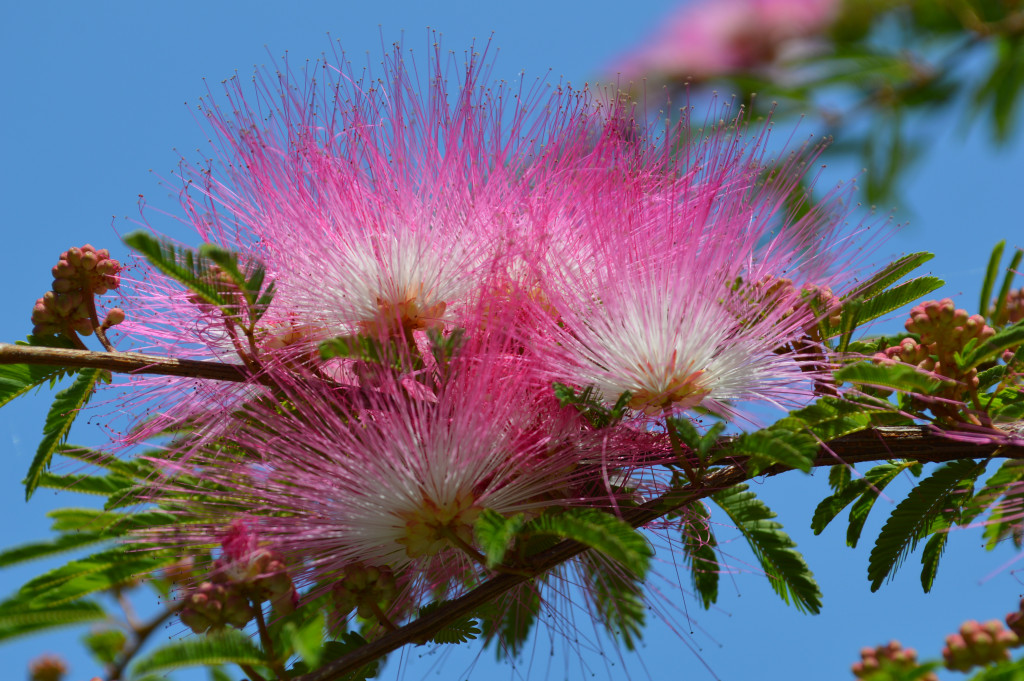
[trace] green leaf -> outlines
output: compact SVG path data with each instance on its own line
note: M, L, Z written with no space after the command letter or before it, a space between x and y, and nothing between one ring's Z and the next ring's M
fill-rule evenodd
M2 364L0 368L0 406L1 406L39 386L48 381L54 381L65 374L66 370L61 367L57 367L42 365L14 364Z
M999 319L1005 309L1008 297L1012 288L1015 273L1019 271L1020 264L1024 258L1024 250L1018 248L1015 252L1010 264L1007 268L1002 285L995 301L995 307L992 313L992 320Z
M984 466L968 458L946 464L933 472L931 476L920 482L894 510L879 535L869 557L868 575L872 591L876 591L892 574L922 538L934 519L949 507L963 504L963 494L957 499L952 498L964 481L972 479L981 473Z
M525 532L550 535L579 542L610 558L641 579L646 575L653 552L644 537L626 522L608 513L589 508L569 508L558 514L546 513L528 523L524 528Z
M57 394L47 416L43 431L43 437L25 480L26 500L30 498L40 482L42 474L48 467L54 452L66 437L76 416L89 399L97 382L110 374L103 369L88 368L81 370L71 386Z
M859 508L855 506L858 525L851 546L855 546L862 526L877 496L899 473L916 464L912 462L889 462L872 468L862 477L850 480L850 468L842 464L834 466L830 475L830 481L837 470L842 471L842 477L847 481L840 486L834 485L835 492L821 501L817 507L812 518L811 527L816 535L821 533L843 509L860 497ZM851 523L856 515L851 510ZM848 543L852 539L848 532Z
M727 515L744 536L763 568L772 588L788 605L791 601L798 610L818 614L821 606L821 593L806 562L796 549L796 544L782 529L781 524L772 520L776 515L743 484L715 493L711 498Z
M337 641L328 641L324 647L322 663L326 663L339 658L367 644L366 640L356 631L343 632ZM381 661L379 659L356 670L336 679L336 681L363 681L376 675Z
M581 568L585 574L586 582L590 588L586 593L592 598L599 618L604 624L609 633L620 639L627 650L635 650L635 646L642 634L646 611L641 586L642 582L634 576L623 572L619 566L613 564L600 555L584 554L580 560Z
M981 295L979 309L982 316L989 318L989 307L993 290L998 276L999 268L1005 246L1005 240L996 244L991 253L981 291Z
M919 299L944 285L944 281L932 276L925 276L914 279L882 292L868 299L861 299L856 318L855 325L860 325L878 318L890 312Z
M65 534L51 540L26 544L10 548L0 552L0 568L9 566L27 561L43 558L108 540L112 536L97 532L76 532L71 534Z
M583 389L577 394L574 388L557 382L552 385L554 392L562 407L570 405L586 418L593 428L599 429L613 425L621 420L625 414L631 395L628 391L622 393L610 409L603 402L604 397L599 394L592 385Z
M317 669L320 665L324 646L325 620L324 612L316 607L314 616L306 622L300 625L290 622L284 624L284 635L292 648L311 669Z
M154 267L185 286L204 302L219 307L226 307L235 303L224 295L221 287L217 285L218 279L211 267L212 263L208 258L200 256L188 248L177 246L168 240L156 238L141 230L127 235L122 239L125 244L144 255Z
M1010 661L1001 661L994 665L987 665L966 681L1024 681L1024 658L1019 659Z
M194 666L224 664L264 665L266 661L263 653L252 641L249 635L241 631L228 628L220 632L176 640L157 649L137 660L132 667L132 674L135 675Z
M904 471L908 471L916 477L921 474L922 464L912 461L884 463L871 469L865 474L866 488L862 495L854 504L850 512L846 541L848 546L852 548L856 547L868 517L882 491L897 477Z
M132 582L136 578L176 562L180 557L177 553L169 551L164 552L141 550L127 551L123 548L113 548L66 564L31 580L21 587L17 595L19 599L30 598L38 605L51 604L56 605L76 600L99 591L103 591Z
M727 425L720 421L715 422L705 433L701 434L687 417L667 417L665 427L674 429L679 438L691 451L695 452L702 461L706 461L715 444L717 444L719 436Z
M1020 321L999 331L992 337L984 341L962 359L961 369L972 368L1000 354L1005 350L1019 345L1024 344L1024 321Z
M17 597L0 603L0 641L49 629L106 619L108 615L99 604L89 601L78 601L43 607L29 601Z
M476 620L470 616L463 616L447 624L429 640L441 644L459 644L474 640L481 634L481 630ZM448 601L436 601L420 609L419 614L422 617L446 605Z
M121 629L105 628L91 630L81 639L97 661L106 664L111 664L115 661L124 648L127 641L126 634Z
M515 658L520 654L539 613L541 602L538 585L533 583L526 583L503 595L496 601L477 610L481 625L488 642L496 641L497 658Z
M97 509L77 508L64 508L51 511L46 515L54 519L52 530L63 532L73 532L80 531L103 532L113 536L122 536L132 531L185 523L178 515L165 511L156 510L133 513L115 513Z
M808 473L811 469L818 452L818 442L813 436L807 433L796 432L779 427L773 426L766 429L741 435L729 447L729 453L737 453L749 456L748 469L753 476L774 464L782 464Z
M830 441L845 435L865 429L871 424L871 416L879 411L862 403L831 397L824 397L809 406L793 411L785 418L777 422L775 426L797 430L802 426L823 441Z
M74 474L66 475L56 475L44 472L39 478L37 487L54 489L85 494L98 495L107 497L118 494L133 485L131 480L117 475L95 476Z
M884 267L844 298L869 298L876 293L881 291L924 263L932 259L934 255L927 252L920 252L907 255Z
M487 566L491 568L502 563L508 550L516 536L525 523L525 516L521 513L507 518L490 509L483 509L475 524L474 531L479 546L487 559Z
M683 557L690 570L692 584L704 608L708 609L717 601L719 577L719 565L715 551L717 544L710 522L710 515L706 507L700 502L695 502L686 508L683 514L682 537Z
M350 336L339 336L320 342L319 349L321 359L348 358L377 363L384 363L386 352L381 342L364 335L352 335Z
M837 381L863 385L888 387L907 392L912 392L926 395L943 386L944 382L911 366L896 364L888 366L866 362L861 362L841 368L834 373Z
M944 551L949 536L948 532L943 531L933 534L925 545L922 554L922 564L921 581L924 593L928 593L932 588L937 571L939 561Z

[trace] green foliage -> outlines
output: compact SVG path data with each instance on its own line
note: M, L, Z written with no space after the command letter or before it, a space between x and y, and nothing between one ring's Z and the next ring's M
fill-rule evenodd
M993 320L1001 318L1006 306L1008 296L1012 288L1015 273L1019 271L1022 260L1024 260L1024 250L1017 248L1006 271L1002 285L996 299L995 307L992 313Z
M349 631L341 634L337 640L327 642L324 646L322 664L335 660L367 644L367 640L357 632ZM376 675L381 661L377 660L343 676L336 677L336 681L363 681Z
M474 527L474 533L478 544L487 559L487 565L490 569L503 562L506 554L516 536L525 525L525 517L522 513L507 518L489 509L484 509L479 516Z
M1003 662L993 665L987 665L970 677L967 681L1024 681L1024 658Z
M926 543L922 552L922 564L921 581L923 590L926 594L931 590L937 573L938 565L947 543L949 535L948 532L941 531L932 535Z
M692 452L696 453L701 461L707 461L714 447L718 442L718 438L727 425L719 420L713 423L705 433L701 434L689 419L684 417L666 417L666 427L677 434L680 439Z
M854 548L858 543L861 531L876 500L889 483L904 471L910 471L917 476L920 472L921 464L911 461L889 462L873 467L862 478L850 479L849 468L845 465L833 466L833 474L838 470L846 481L840 485L833 485L836 492L819 503L812 518L811 527L815 534L820 534L841 511L856 500L849 516L849 526L847 534L847 545Z
M238 317L241 312L241 303L245 304L249 323L255 323L267 309L274 295L274 284L264 287L266 271L262 265L253 261L244 265L240 264L238 254L212 244L205 244L196 252L140 230L127 235L123 239L125 244L144 255L152 265L187 288L202 302L220 308L230 317ZM242 297L241 302L237 297L238 293Z
M515 658L520 654L539 613L541 602L540 595L537 585L533 583L525 583L500 597L497 601L478 610L481 626L488 642L495 641L498 658Z
M990 256L982 286L979 308L980 314L990 319L990 303L992 294L998 274L1000 262L1005 248L1005 239L996 244Z
M0 364L0 407L12 400L45 383L49 382L51 389L64 377L74 374L76 370L57 366L26 364ZM74 347L70 339L63 336L38 336L30 335L26 341L20 341L15 344L36 347L48 347L69 349Z
M906 255L880 269L852 292L842 299L869 299L923 264L934 258L933 254L926 252L918 252Z
M964 459L947 464L939 468L914 488L909 494L893 511L878 537L869 557L868 575L872 591L876 591L893 573L921 539L937 529L932 522L948 509L962 506L967 498L964 488L965 484L970 484L984 470L984 465L969 459ZM934 560L938 560L938 553L935 553Z
M552 387L562 407L571 405L581 413L594 428L598 429L614 425L620 421L625 414L627 406L631 398L631 394L627 391L620 395L611 408L605 407L601 397L591 385L583 389L578 393L570 386L555 382Z
M54 489L85 494L104 496L108 497L122 492L132 486L131 480L115 474L101 476L83 475L79 474L59 475L44 473L39 476L37 487Z
M869 362L860 362L839 369L834 374L837 381L868 386L878 386L891 388L902 391L927 395L940 388L944 383L932 374L927 374L911 366L901 364L887 365L876 364Z
M324 636L326 621L324 613L321 608L307 604L297 612L305 612L308 616L305 622L296 623L291 621L284 622L281 628L282 638L289 646L311 670L319 667L324 650ZM275 618L271 618L271 622L275 622Z
M595 509L579 507L567 509L559 513L546 513L524 525L523 532L550 535L579 542L617 562L624 568L640 579L646 575L653 552L646 540L638 531L622 520L610 514Z
M968 351L965 347L965 354L958 363L961 369L975 367L997 356L1005 350L1024 344L1024 320L998 331L995 335Z
M54 452L66 437L80 409L87 403L93 392L96 383L101 380L109 380L109 372L100 369L88 368L80 371L73 384L57 394L47 416L43 431L43 436L25 479L26 500L30 498L40 482L42 475L48 467Z
M0 604L0 641L27 634L60 627L107 619L108 615L99 604L89 601L78 601L47 605L36 603L29 599L17 596Z
M810 471L818 452L818 442L812 435L802 432L796 432L774 425L769 428L741 435L730 445L727 455L739 454L748 456L747 469L751 475L755 475L773 465L780 464L806 472Z
M794 431L804 428L821 440L826 442L866 428L871 424L871 418L878 410L862 403L831 397L823 397L812 404L792 412L786 417L776 422L773 427L787 428Z
M101 532L75 532L68 534L63 534L51 540L31 543L10 548L0 552L0 568L28 561L47 557L111 539L111 535Z
M126 635L121 629L105 628L91 631L81 638L83 642L97 660L106 664L113 663L124 648L127 641Z
M459 644L474 640L482 633L478 621L471 616L463 616L449 623L431 637L431 642L442 644ZM424 616L444 606L447 602L438 601L427 605L420 609L419 616Z
M35 578L23 585L16 595L17 599L31 599L34 606L58 605L76 600L97 592L110 590L131 583L139 576L148 574L177 561L180 557L176 552L145 550L128 551L123 548L114 548L97 553L82 559L75 560Z
M761 565L773 589L788 605L791 601L798 610L818 614L821 606L821 593L806 562L796 549L796 544L782 529L782 524L771 520L777 516L745 486L741 484L714 494L710 497L727 515L744 536Z
M219 632L195 637L180 638L164 645L137 660L132 666L132 675L204 665L237 664L260 666L266 662L262 650L253 643L248 634L231 628L227 628Z
M346 336L339 336L323 341L319 344L320 359L347 358L377 363L384 363L388 353L381 342L364 335L350 335Z
M702 502L695 502L686 508L683 514L682 537L683 558L690 569L691 581L695 591L705 609L709 609L718 598L719 565L715 551L717 542L710 523L710 514Z
M636 644L640 639L645 619L646 607L643 599L642 580L633 573L624 571L621 566L611 562L601 555L584 555L581 561L581 566L589 587L588 594L592 599L598 616L610 634L618 638L628 650L634 650Z

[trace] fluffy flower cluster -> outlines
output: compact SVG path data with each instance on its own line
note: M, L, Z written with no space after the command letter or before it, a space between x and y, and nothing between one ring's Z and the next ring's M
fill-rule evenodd
M395 51L377 78L324 62L307 81L295 83L285 67L276 88L262 81L257 101L279 103L271 116L248 105L237 83L227 84L230 107L207 106L207 117L221 145L212 171L196 170L184 202L200 236L264 264L277 294L248 337L246 365L256 369L252 383L190 396L179 379L159 379L175 399L162 424L188 421L194 434L172 446L164 460L159 499L202 494L207 502L194 515L224 503L290 565L297 585L331 595L339 610L399 619L428 596L457 593L485 573L472 529L482 512L535 517L547 510L577 506L609 508L642 502L665 487L653 468L672 455L655 433L661 418L700 408L735 417L751 402L792 405L812 398L822 359L814 329L819 319L837 312L833 293L847 282L839 195L790 219L785 203L808 160L801 152L774 161L766 154L767 131L750 138L738 122L700 140L684 125L656 133L619 106L598 106L586 91L486 88L481 58L430 60L422 88ZM134 285L138 314L125 327L146 346L230 359L234 340L223 310L199 303L156 275ZM598 430L554 396L553 381L584 391L610 406L628 392L626 421ZM223 517L177 529L166 540L202 544L223 530Z
M841 3L837 0L708 0L701 2L685 4L667 19L658 33L634 51L622 57L614 70L627 80L645 77L682 82L693 79L700 80L766 67L814 37L823 34L838 16Z

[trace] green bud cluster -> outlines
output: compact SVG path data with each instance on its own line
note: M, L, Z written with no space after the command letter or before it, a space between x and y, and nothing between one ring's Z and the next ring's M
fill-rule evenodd
M881 671L888 670L897 671L895 670L909 671L918 667L917 654L915 650L911 648L904 649L900 643L894 640L888 644L874 648L866 647L861 650L861 661L852 665L851 670L855 677L863 679L869 678ZM924 675L913 677L922 681L938 681L938 677L933 672L929 672Z
M271 601L278 612L284 615L293 612L298 603L298 596L286 564L275 552L261 549L244 560L232 560L228 558L219 558L214 565L214 580L230 584L240 589L243 594L257 602Z
M44 654L32 660L29 666L29 677L30 681L61 681L67 673L68 669L66 664L62 658L56 655L48 654Z
M959 633L948 636L942 653L946 668L951 670L965 672L975 667L1010 660L1009 649L1021 645L1018 634L1005 628L1000 620L994 620L981 624L974 620L970 620L961 625Z
M394 573L387 567L366 566L360 563L355 563L347 567L337 580L331 590L331 598L337 612L343 616L356 609L359 616L365 619L376 619L376 612L388 610L400 591Z
M117 260L111 258L106 248L97 250L87 243L80 248L74 247L62 253L59 261L52 269L53 280L52 289L36 301L32 314L33 334L46 335L75 332L84 335L91 335L98 321L93 318L94 305L93 296L103 294L119 286L119 274L123 268ZM119 308L112 308L102 326L108 328L124 321L124 312Z
M247 596L239 585L228 583L204 582L185 596L184 605L180 614L181 622L198 634L210 631L218 631L229 625L241 629L255 616L255 612Z

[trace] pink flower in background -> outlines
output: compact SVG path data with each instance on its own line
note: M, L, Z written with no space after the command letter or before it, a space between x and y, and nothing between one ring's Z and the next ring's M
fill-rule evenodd
M680 81L688 79L704 79L752 69L769 64L793 42L813 37L824 32L838 16L840 0L706 0L682 5L651 38L636 49L622 57L611 69L627 80L635 80L645 77Z

